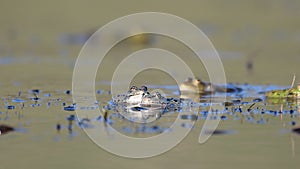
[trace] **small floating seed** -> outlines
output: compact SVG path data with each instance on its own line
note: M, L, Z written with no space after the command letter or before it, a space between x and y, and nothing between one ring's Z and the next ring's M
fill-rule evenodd
M57 123L56 126L57 133L58 132L60 132L61 128L61 124Z
M16 108L14 107L16 106L11 105L7 105L9 106L6 106L6 108L11 110Z
M227 120L228 119L227 116L223 115L219 118L222 120Z
M295 121L291 121L290 124L290 125L295 126L296 124L296 122Z
M73 106L68 106L63 108L65 109L63 110L68 111L75 111L75 107Z
M74 121L76 117L74 116L76 115L71 115L67 117L67 120L70 121Z
M70 90L66 90L64 93L69 95L70 93L71 95L71 91Z

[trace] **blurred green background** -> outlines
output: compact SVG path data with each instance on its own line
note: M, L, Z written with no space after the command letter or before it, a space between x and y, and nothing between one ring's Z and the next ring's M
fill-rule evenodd
M67 57L74 61L87 37L102 26L116 18L133 13L148 11L170 13L186 19L190 21L204 31L212 42L223 60L228 81L233 82L244 82L264 84L271 83L282 85L290 84L293 74L300 75L297 63L300 61L300 51L299 47L300 41L300 24L299 20L300 12L300 2L296 0L261 0L244 1L234 0L220 1L216 0L208 1L194 1L190 0L186 1L128 1L122 2L113 0L109 1L35 1L31 0L27 1L10 1L2 0L0 7L0 57L20 57L25 58L31 56L46 57L54 59L58 57ZM250 61L253 65L253 75L248 76L246 65Z

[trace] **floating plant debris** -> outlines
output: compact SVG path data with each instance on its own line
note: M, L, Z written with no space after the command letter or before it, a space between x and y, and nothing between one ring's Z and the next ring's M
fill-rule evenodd
M75 104L68 106L64 107L64 110L67 111L75 111L76 109L76 104Z
M47 97L51 97L51 94L49 93L45 93L44 96Z
M75 115L71 115L66 118L68 121L73 121L77 118L76 117Z
M241 102L241 100L237 99L238 100L234 99L233 98L232 103L236 104L240 104Z
M139 88L133 86L127 93L114 97L111 101L107 101L111 98L110 91L97 90L97 94L101 95L99 100L87 107L81 107L72 103L71 90L62 90L48 91L44 93L40 90L36 89L29 92L20 92L14 95L10 95L2 98L2 103L0 106L0 122L6 122L12 119L22 120L23 115L28 118L31 116L27 109L59 108L73 114L63 115L58 115L56 122L51 125L52 130L56 129L57 133L65 129L72 135L76 132L76 125L86 129L93 128L98 124L110 125L128 134L143 134L148 135L160 133L166 131L173 121L172 120L178 117L184 120L180 127L193 129L195 126L188 123L191 121L215 120L222 120L222 124L227 120L232 120L236 123L248 123L260 125L271 124L270 120L278 119L286 115L289 119L287 123L292 127L296 126L297 119L299 112L298 108L300 102L296 99L283 99L279 98L280 102L275 102L270 98L265 96L266 91L282 89L278 87L243 85L231 85L241 89L237 92L233 92L227 95L226 102L218 100L218 93L210 96L199 96L198 102L188 98L184 99L180 99L179 93L171 91L170 93L176 94L176 96L170 97L164 97L159 93L151 93L145 85ZM87 116L89 110L93 110L99 108L104 108L104 112L103 116L99 114L94 117L84 118L76 117L73 111L77 108L83 110L87 110ZM217 130L215 131L207 131L208 133L216 135L230 134L235 132L231 130ZM3 128L2 125L1 134L7 133L8 128ZM161 87L170 90L176 90L176 87ZM296 128L292 132L298 133L300 129ZM10 127L11 132L19 129ZM102 99L102 96L108 100ZM143 122L141 123L132 123L134 122ZM213 109L209 109L211 105Z
M219 117L221 118L219 119L223 120L227 120L229 118L227 116L223 115Z
M7 106L6 107L6 108L11 110L16 108L15 107L14 105L9 105Z
M71 93L71 90L66 90L64 93L68 95L72 94Z
M62 127L60 123L58 123L57 122L56 127L57 132L61 132L60 131Z
M230 130L216 130L212 131L205 131L205 134L220 135L232 134L235 133L234 131Z
M181 115L180 118L186 120L190 120L194 121L198 119L198 116L196 115Z
M232 106L233 104L233 102L224 102L224 106L228 107L226 106Z
M14 128L10 126L4 125L0 125L0 135L7 134L9 132L14 131Z
M293 131L291 132L297 133L295 134L300 134L300 128L295 128L291 130Z
M92 128L95 127L91 124L89 123L92 121L88 118L85 118L81 119L78 123L78 125L82 128Z
M39 94L40 92L40 90L38 89L34 89L30 91L32 92L31 93Z
M25 100L18 98L14 98L16 99L12 99L12 102L19 103L24 103L25 101Z
M39 101L40 99L36 94L35 97L30 98L30 100L35 101Z

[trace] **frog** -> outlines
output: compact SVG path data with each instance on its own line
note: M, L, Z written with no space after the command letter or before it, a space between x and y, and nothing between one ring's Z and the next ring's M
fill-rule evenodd
M127 93L118 95L114 97L108 106L106 106L108 109L113 110L119 113L131 121L138 122L142 123L156 120L161 117L161 115L167 112L171 111L175 111L180 109L182 100L175 98L168 98L163 96L158 92L150 93L145 85L139 88L135 86L131 86Z
M289 89L277 90L272 90L265 93L265 96L268 98L278 99L282 98L299 99L300 99L300 84L298 84L297 87L287 88Z
M131 86L127 93L118 95L112 99L114 105L121 105L127 107L138 107L147 109L167 109L173 107L179 107L180 105L181 100L180 99L163 97L159 92L151 93L149 92L147 87L146 86L142 86L139 88L135 86Z
M242 89L233 85L231 85L227 84L226 86L216 85L209 82L205 82L203 81L199 78L194 78L188 77L179 87L181 92L184 93L195 93L203 95L210 95L216 93L237 93L242 91Z

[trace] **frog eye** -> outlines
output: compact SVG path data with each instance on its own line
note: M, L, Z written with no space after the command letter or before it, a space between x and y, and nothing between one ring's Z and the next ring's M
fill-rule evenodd
M139 89L135 86L133 86L129 89L132 90L136 90Z
M147 92L145 91L147 91L147 87L145 86L141 86L140 90Z

